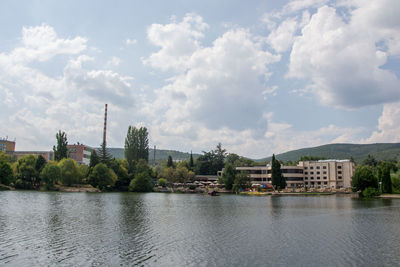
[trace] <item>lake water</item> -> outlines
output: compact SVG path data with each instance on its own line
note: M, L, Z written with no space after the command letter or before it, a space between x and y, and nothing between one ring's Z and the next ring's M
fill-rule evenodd
M2 191L0 195L0 265L31 266L57 265L74 266L96 266L139 265L162 266L262 266L271 265L298 266L345 265L392 266L400 264L400 200L362 200L336 196L278 197L255 197L228 195L213 197L205 195L150 193L146 194L124 193L78 193Z

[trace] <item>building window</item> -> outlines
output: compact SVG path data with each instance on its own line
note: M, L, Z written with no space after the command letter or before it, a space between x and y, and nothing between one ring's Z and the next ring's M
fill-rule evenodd
M320 169L320 166L315 167L318 169Z
M308 173L309 172L305 172L306 176Z
M326 169L326 166L323 166L323 169Z
M342 165L341 167L339 164L338 169L342 169Z
M324 170L323 174L327 174L326 170L325 172Z
M328 177L324 176L323 179L326 180L327 178Z
M318 182L318 185L321 185L321 182Z
M314 173L315 172L310 172L310 175L313 175Z
M338 174L342 174L342 172L340 171L338 171Z
M324 185L327 185L327 182L325 180Z
M305 185L308 185L308 182L305 182Z
M266 170L262 170L262 174L266 174L268 172Z
M341 180L342 178L342 176L338 176L338 179Z
M314 177L310 177L311 180L314 180Z
M308 179L308 177L305 177L305 179Z
M308 167L304 167L304 169L308 169Z
M310 166L310 169L313 169L313 166Z
M319 170L317 173L318 174L320 174Z
M320 180L320 177L318 175L317 180Z

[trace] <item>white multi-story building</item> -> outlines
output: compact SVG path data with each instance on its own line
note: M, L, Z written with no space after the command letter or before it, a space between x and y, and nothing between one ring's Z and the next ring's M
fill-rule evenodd
M318 187L341 188L351 188L351 179L354 173L355 166L354 163L349 160L320 160L318 161L303 161L299 162L298 166L302 166L304 170L304 182L306 187Z
M332 188L336 189L343 188L351 188L351 179L354 173L354 163L349 160L320 160L318 161L302 161L296 166L289 166L281 165L282 174L286 179L287 187L292 188L300 187L317 188ZM249 173L250 179L253 184L271 184L271 166L265 166L237 167L236 170Z

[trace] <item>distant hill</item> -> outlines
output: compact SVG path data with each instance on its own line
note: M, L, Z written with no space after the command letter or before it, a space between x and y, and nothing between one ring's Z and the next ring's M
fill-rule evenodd
M174 161L178 161L185 160L190 158L190 153L186 152L182 152L173 150L170 150L156 149L156 153L155 158L157 162L161 161L162 160L167 160L170 154ZM107 149L111 155L117 159L124 158L124 148L107 148ZM149 161L152 161L154 156L154 149L149 149ZM193 158L195 159L201 155L193 153Z
M400 143L377 143L375 144L331 144L325 145L309 148L305 148L291 151L276 155L276 158L284 162L289 161L298 161L301 156L312 156L323 157L327 159L348 159L352 156L356 163L361 163L369 154L373 156L376 160L386 160L395 159L396 161L400 159ZM258 161L270 161L271 157L255 160Z

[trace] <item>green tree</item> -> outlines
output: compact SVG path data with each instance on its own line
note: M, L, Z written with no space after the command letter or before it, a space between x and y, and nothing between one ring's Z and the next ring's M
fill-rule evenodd
M132 166L134 163L139 161L139 159L143 159L148 162L149 153L149 149L148 132L146 127L140 127L139 129L133 126L129 126L128 129L127 135L125 139L125 157L130 167L129 171L131 172Z
M89 168L91 169L95 167L96 165L100 163L100 159L95 149L93 149L93 150L90 157Z
M224 170L222 174L222 181L225 185L225 189L230 190L232 189L234 184L236 175L237 173L234 166L230 163L228 163L227 165L226 163Z
M221 148L223 147L222 146L220 142L216 148L216 149L209 152L202 152L205 153L197 158L195 166L195 170L196 174L209 175L216 175L219 170L220 172L223 168L226 155L226 150Z
M186 167L182 166L180 167L179 167L174 170L175 172L174 176L175 178L174 180L177 182L186 184L188 182L193 180L194 178L194 174L193 172L188 170Z
M68 151L67 147L68 143L67 140L67 136L65 132L61 132L61 130L58 130L60 131L56 134L57 146L53 146L54 156L55 160L58 161L62 160L63 158L67 158L68 156Z
M111 162L113 159L109 152L108 151L105 143L103 142L100 147L99 152L99 158L100 162L106 164L108 166L110 166Z
M234 153L231 153L227 155L225 164L235 165L236 162L240 160L240 156Z
M277 160L276 159L274 154L273 154L271 162L271 182L274 187L275 188L279 190L286 188L286 180L283 175L281 169L281 165L279 161Z
M378 182L374 174L374 168L370 166L367 165L363 166L357 167L353 175L351 183L354 192L358 191L362 191L369 187L377 189L378 187Z
M107 165L103 163L98 163L93 169L93 170L89 176L89 183L93 186L98 188L101 190L110 189L114 186L117 179L117 177L113 170L107 167Z
M174 165L173 160L171 155L168 156L167 167L172 167L173 169Z
M167 180L165 178L162 178L158 179L158 186L165 187L166 187L167 183Z
M46 189L51 189L53 188L55 183L61 179L61 171L59 166L55 164L46 164L46 165L42 170L40 174L41 181L44 183L45 183Z
M390 173L390 166L387 164L380 164L380 165L378 168L378 178L382 183L382 192L385 193L392 193L392 185Z
M111 166L111 168L117 176L117 180L115 184L115 188L118 190L124 191L128 191L129 184L131 180L128 173L128 166L127 161L122 159L117 159L119 160L114 160Z
M80 164L82 165L78 165L80 166L78 167L81 179L81 182L86 183L87 183L87 178L89 174L89 166L88 166L84 164Z
M148 173L144 172L137 174L134 179L130 182L129 189L129 191L136 192L149 192L153 191L153 185L151 181L151 178Z
M376 167L378 163L372 155L368 154L367 158L365 159L364 160L362 164L363 165L367 165L372 167Z
M234 183L233 188L232 188L234 192L239 193L240 191L250 187L251 186L249 176L249 174L245 172L240 172L236 174Z
M16 188L25 189L34 189L39 188L40 184L40 179L38 171L36 169L36 157L32 155L26 155L21 158L17 161L15 169L16 173L16 181L15 186Z
M39 174L45 166L47 162L45 158L41 155L38 155L37 160L36 158L36 163L35 167L38 172Z
M58 164L60 168L61 177L61 181L64 185L68 185L69 186L73 184L79 184L81 181L81 174L79 170L78 166L75 160L70 158L63 158Z
M189 168L192 172L194 169L194 163L192 151L191 150L189 164Z
M162 175L162 177L166 178L169 183L174 183L175 181L175 172L173 168L171 167L166 167L168 168L164 168L161 175Z
M10 163L8 162L8 158L5 152L0 151L0 183L2 184L9 185L13 180L13 172Z

